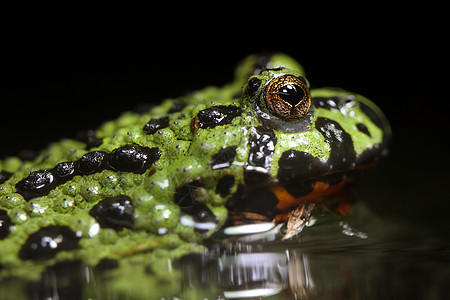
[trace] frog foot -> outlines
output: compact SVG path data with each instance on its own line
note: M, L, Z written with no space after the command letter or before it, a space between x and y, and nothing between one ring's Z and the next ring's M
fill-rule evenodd
M283 241L293 237L299 234L303 229L308 222L315 205L314 203L305 203L298 206L292 211L288 213L289 216L287 222L287 229L285 234L281 240Z

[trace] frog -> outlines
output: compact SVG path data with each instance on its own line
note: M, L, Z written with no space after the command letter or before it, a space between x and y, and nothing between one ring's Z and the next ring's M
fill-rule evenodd
M67 138L51 144L32 158L10 157L0 161L0 276L19 276L36 279L46 269L64 262L79 261L88 266L96 266L144 254L156 261L161 257L175 258L203 248L202 243L223 229L264 222L287 224L289 233L283 238L291 238L297 234L313 212L322 203L345 216L351 208L351 201L343 196L364 172L388 154L391 131L388 120L378 106L364 96L338 88L311 88L303 66L292 57L282 53L249 55L237 66L233 81L220 87L212 86L175 98L164 99L158 106L123 113L117 119L107 121L95 130L82 131L74 138Z

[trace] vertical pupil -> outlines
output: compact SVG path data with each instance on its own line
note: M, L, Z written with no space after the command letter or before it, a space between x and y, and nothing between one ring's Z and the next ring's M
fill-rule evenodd
M295 106L301 102L301 101L304 97L304 93L303 89L299 86L294 84L286 84L286 85L280 88L278 92L279 97L293 106Z

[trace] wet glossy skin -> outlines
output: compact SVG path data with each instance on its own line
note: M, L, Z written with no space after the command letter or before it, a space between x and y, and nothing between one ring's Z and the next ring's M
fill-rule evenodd
M369 100L359 95L336 89L310 89L301 66L286 55L250 56L238 67L234 81L221 88L209 87L183 97L165 100L161 105L145 112L127 112L116 120L107 122L99 128L80 135L77 140L68 139L52 144L32 161L10 158L0 162L0 268L3 275L24 273L31 269L39 271L60 261L77 260L93 266L106 259L118 259L137 253L147 252L176 257L189 252L201 241L237 215L270 221L306 202L319 202L332 196L353 181L354 175L386 154L390 133L389 125L381 111Z

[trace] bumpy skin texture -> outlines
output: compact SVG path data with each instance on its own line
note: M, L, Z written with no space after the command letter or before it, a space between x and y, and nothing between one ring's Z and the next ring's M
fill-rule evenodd
M99 129L82 134L76 139L68 139L52 144L30 162L13 157L0 162L0 271L4 274L21 275L40 272L46 267L62 261L75 260L94 266L104 259L118 259L138 253L153 253L157 256L177 257L197 248L198 243L225 224L229 211L245 211L258 213L270 219L282 212L293 208L288 202L280 205L271 187L283 185L296 199L310 193L309 187L321 177L331 185L336 177L374 162L386 154L391 129L381 111L365 97L338 89L311 89L311 106L306 115L296 120L285 120L276 116L264 101L266 84L275 78L286 75L299 76L304 74L302 67L290 57L277 54L270 56L251 56L244 60L236 70L235 80L221 88L210 87L176 99L168 99L146 112L126 112L116 120L106 122ZM302 186L307 181L308 186L292 188L293 184Z

